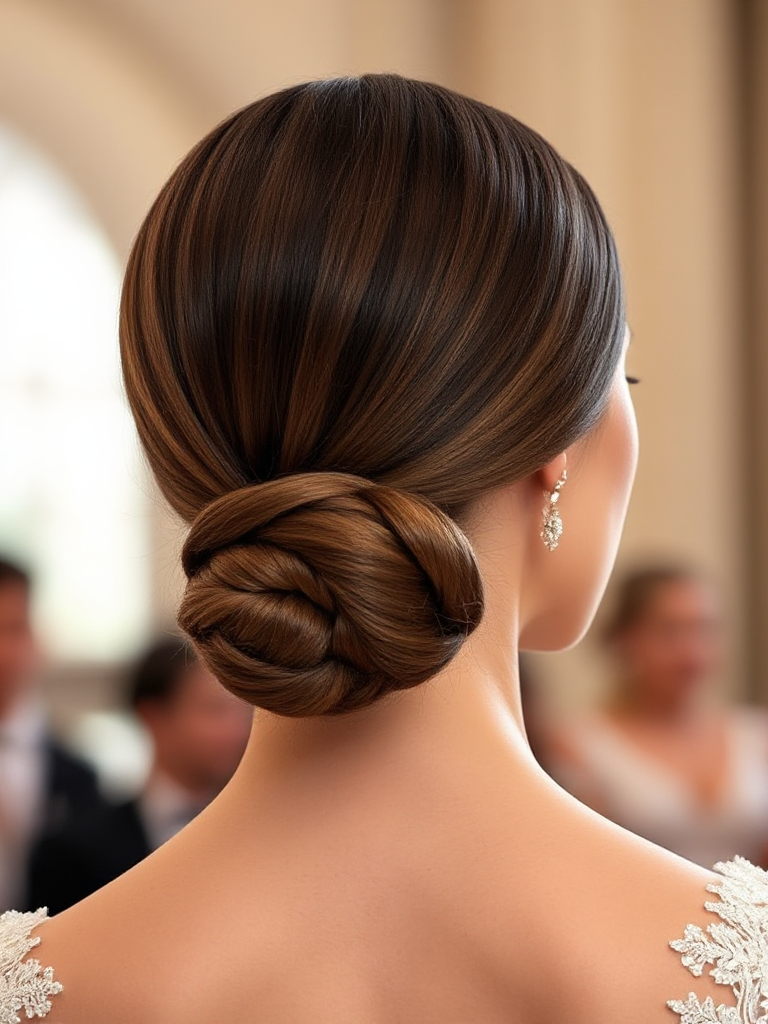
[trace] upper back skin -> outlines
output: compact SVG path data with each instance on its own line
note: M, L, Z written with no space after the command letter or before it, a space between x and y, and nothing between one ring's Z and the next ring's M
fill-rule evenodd
M41 962L52 965L64 988L49 1016L49 1024L201 1024L220 1017L255 1024L411 1024L529 1024L564 1019L580 1024L662 1024L673 1019L665 1000L686 997L689 989L723 1002L723 991L704 978L694 983L668 945L690 920L705 924L703 905L708 874L627 834L571 800L532 765L493 782L481 764L459 764L419 785L388 792L386 783L364 802L354 784L309 807L263 797L246 819L238 780L177 838L101 892L41 926Z

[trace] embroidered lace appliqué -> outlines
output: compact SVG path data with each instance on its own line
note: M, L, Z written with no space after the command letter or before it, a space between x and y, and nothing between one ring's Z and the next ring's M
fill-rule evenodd
M768 873L737 856L733 861L716 864L715 869L724 877L706 888L719 896L719 901L706 901L705 908L721 917L721 921L710 923L705 929L690 924L685 928L684 937L669 944L682 955L682 962L695 977L700 977L706 965L711 965L710 974L718 984L731 985L737 1005L715 1005L710 996L702 1004L691 992L686 1001L670 1000L667 1005L682 1018L680 1024L768 1024Z
M27 1018L44 1017L51 1009L50 997L62 991L63 986L53 979L53 967L42 968L40 962L34 958L25 959L30 950L41 942L40 936L31 936L30 932L48 916L45 909L32 912L24 913L9 911L0 915L0 1024L20 1024L19 1012L23 1010Z

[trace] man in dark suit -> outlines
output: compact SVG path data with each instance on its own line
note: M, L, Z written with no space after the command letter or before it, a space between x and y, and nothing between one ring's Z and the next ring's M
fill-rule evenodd
M47 905L52 913L65 909L123 873L185 826L229 780L245 749L251 721L251 709L225 692L180 638L162 640L147 651L134 668L129 683L128 701L148 732L154 747L153 763L147 782L136 798L120 805L97 809L85 807L42 837L36 848L30 868L30 899L38 905Z
M101 802L79 806L74 813L40 835L31 855L29 867L29 885L27 902L30 907L47 906L51 915L60 912L114 879L149 854L151 849L138 812L137 800L133 800L117 805Z
M49 734L42 705L34 685L38 656L30 615L30 576L24 568L8 559L0 558L0 909L26 909L27 861L38 837L52 828L59 828L82 808L101 804L95 774L87 765L64 750Z

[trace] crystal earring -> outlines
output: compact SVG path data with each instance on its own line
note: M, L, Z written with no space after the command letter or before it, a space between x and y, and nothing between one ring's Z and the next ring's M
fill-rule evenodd
M546 502L543 511L543 525L540 535L545 545L550 552L557 548L563 529L563 524L558 505L561 490L567 479L567 473L564 469L562 476L557 482L552 492L544 491Z

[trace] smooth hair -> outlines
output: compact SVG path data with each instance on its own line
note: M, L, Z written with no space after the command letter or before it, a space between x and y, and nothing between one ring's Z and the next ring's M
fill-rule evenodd
M32 580L30 572L24 566L12 559L4 556L0 556L0 587L11 584L17 586L23 586L27 591L31 591Z
M182 558L188 581L178 619L218 679L240 697L280 715L302 716L348 712L428 679L448 663L483 616L483 588L473 551L460 525L480 495L538 470L597 424L604 410L624 338L624 299L617 254L603 214L587 183L539 135L504 113L440 87L387 74L317 81L290 87L247 106L219 125L183 159L142 224L129 260L122 299L120 332L125 384L143 447L165 497L190 527Z
M164 637L154 642L138 657L129 670L126 691L127 703L135 711L147 703L170 704L182 688L184 679L188 671L197 661L194 651L186 641L179 637L172 638Z
M678 584L697 583L703 580L702 574L691 566L681 563L661 563L646 566L629 572L620 581L614 593L611 613L604 624L603 635L605 641L611 643L641 622L647 616L659 594L667 588Z

